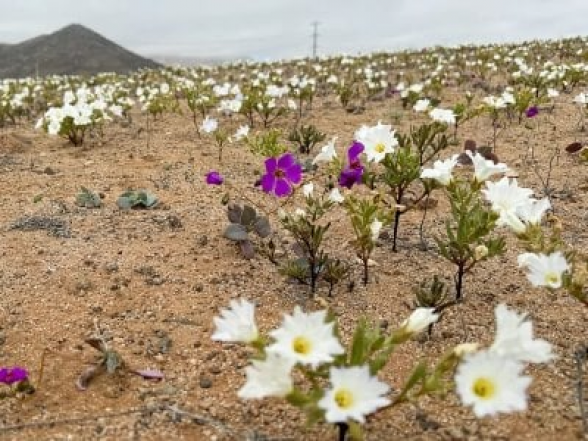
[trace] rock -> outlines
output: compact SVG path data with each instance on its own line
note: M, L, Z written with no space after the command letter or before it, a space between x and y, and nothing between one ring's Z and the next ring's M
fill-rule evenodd
M107 263L104 268L109 273L113 273L118 271L119 269L119 265L116 263L118 262L109 262L111 263Z
M204 389L207 389L212 387L212 380L206 377L202 377L199 381L199 386Z

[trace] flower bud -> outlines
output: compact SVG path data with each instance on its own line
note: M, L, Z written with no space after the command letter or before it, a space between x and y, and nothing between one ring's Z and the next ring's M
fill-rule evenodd
M477 261L481 260L487 256L488 254L488 248L484 245L480 245L475 248L474 252L475 260Z

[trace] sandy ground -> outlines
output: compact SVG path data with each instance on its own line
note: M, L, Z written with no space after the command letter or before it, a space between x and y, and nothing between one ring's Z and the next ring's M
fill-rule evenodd
M244 297L257 302L260 328L267 331L298 303L308 310L319 309L326 302L338 316L346 339L361 315L392 329L408 315L414 298L410 288L437 273L449 280L452 268L433 252L419 249L418 226L423 212L413 211L401 220L399 253L392 253L390 240L382 238L374 256L373 282L363 288L357 266L355 290L339 285L330 299L321 288L318 299L310 299L306 288L287 283L270 261L258 255L251 262L243 259L234 245L220 236L227 217L220 202L224 189L207 187L202 178L207 170L217 168L254 200L267 203L269 198L254 188L252 170L262 170L262 159L251 154L241 142L229 146L220 165L211 139L198 139L186 116L169 115L154 124L151 136L137 130L145 121L139 117L131 128L108 127L102 143L91 139L84 148L76 148L25 127L3 129L0 133L0 284L0 364L28 366L39 390L23 400L0 400L0 439L201 440L335 440L335 430L328 424L305 428L301 413L277 400L241 402L235 394L243 382L248 353L244 347L211 342L212 318L233 298ZM477 268L466 281L465 303L449 311L430 338L404 344L381 374L395 389L401 386L417 357L433 360L453 345L470 340L486 344L493 338L494 306L501 301L532 317L536 334L552 343L559 358L551 364L530 369L533 378L528 412L480 421L451 394L444 400L429 398L378 413L365 424L368 440L408 439L413 440L570 440L582 438L576 394L577 374L572 355L585 341L588 311L571 298L532 288L516 265L517 244L509 238L507 254ZM575 129L576 113L569 94L560 96L554 114L540 113L538 127L530 130L513 122L499 134L497 154L519 173L520 184L541 191L541 182L534 168L545 178L551 152L585 136ZM555 189L554 207L564 226L565 239L581 249L588 247L588 168L563 152L552 169L551 184ZM157 368L165 372L165 380L156 384L131 375L98 378L84 393L75 389L74 381L96 354L83 340L98 331L112 337L112 344L132 367ZM336 106L318 105L307 118L330 136L338 136L341 150L361 124L388 123L401 109L398 98L368 104L365 114L353 115ZM151 189L162 202L155 210L120 211L115 204L118 195L129 187ZM351 259L349 222L341 211L333 216L334 225L327 246L334 253ZM484 144L491 135L490 121L483 116L465 125L459 133L460 142L470 137ZM104 194L103 207L96 210L76 207L75 196L81 184ZM62 221L50 230L27 231L9 228L27 215ZM442 203L428 214L425 232L429 240L443 224L447 207ZM400 132L426 117L407 112L395 126ZM523 159L530 145L535 149L536 164ZM41 357L46 352L42 382L37 382ZM443 156L460 151L462 146L453 146ZM278 126L289 127L293 121L284 119Z

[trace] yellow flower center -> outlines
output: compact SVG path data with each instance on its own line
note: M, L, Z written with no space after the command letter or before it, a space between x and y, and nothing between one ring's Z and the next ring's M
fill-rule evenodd
M347 409L352 406L354 401L352 393L348 390L343 388L336 391L334 395L334 400L340 408Z
M304 355L308 354L311 350L312 349L312 345L310 341L306 337L302 336L297 336L293 341L293 349L296 353Z
M384 153L385 149L385 145L381 142L377 144L376 145L374 148L375 151L379 153Z
M495 394L495 384L490 380L483 377L479 377L474 383L472 388L475 395L482 399L491 399Z
M557 273L556 273L550 272L552 273L547 273L545 276L545 283L548 285L555 285L559 283L559 277Z

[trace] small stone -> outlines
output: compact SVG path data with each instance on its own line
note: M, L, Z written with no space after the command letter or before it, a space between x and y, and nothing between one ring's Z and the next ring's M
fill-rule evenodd
M109 273L113 273L118 271L119 269L117 262L110 262L105 265L105 270Z
M207 389L212 387L212 380L206 377L202 377L199 381L199 386L204 389Z

